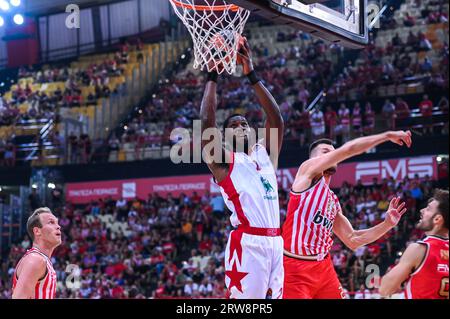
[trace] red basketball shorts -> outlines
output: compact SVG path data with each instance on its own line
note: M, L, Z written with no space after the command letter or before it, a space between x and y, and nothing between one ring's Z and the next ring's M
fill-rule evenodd
M329 254L323 261L313 261L296 259L291 257L284 256L284 290L283 299L344 299L345 297L343 290L336 273Z

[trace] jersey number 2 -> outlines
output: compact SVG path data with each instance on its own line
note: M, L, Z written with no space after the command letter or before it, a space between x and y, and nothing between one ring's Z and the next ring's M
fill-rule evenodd
M443 277L441 281L441 286L439 292L439 296L447 298L449 298L449 277Z

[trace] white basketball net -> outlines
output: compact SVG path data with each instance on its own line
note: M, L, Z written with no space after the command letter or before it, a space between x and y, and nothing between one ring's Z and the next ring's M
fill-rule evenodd
M196 5L196 0L170 0L175 12L187 28L192 37L194 48L194 68L206 69L208 72L215 71L220 74L225 71L231 74L235 73L237 54L241 34L250 15L250 11L233 5L227 4L222 0L203 0L204 4L201 6Z

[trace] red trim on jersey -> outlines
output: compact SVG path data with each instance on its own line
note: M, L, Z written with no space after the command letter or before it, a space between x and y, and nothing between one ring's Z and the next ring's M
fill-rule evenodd
M290 251L291 244L292 242L293 228L294 218L287 218L282 226L282 234L284 238L284 249ZM289 200L287 210L288 212L293 211L295 212L300 206L300 203L302 199L302 197L300 194L296 194L291 192L290 198Z
M222 181L217 184L222 187L224 191L227 195L229 199L233 204L235 208L238 218L241 224L245 226L249 226L249 222L244 212L241 204L239 199L239 195L231 179L231 175L234 165L234 153L231 153L231 159L232 159L227 177Z
M233 256L235 251L237 252L237 257L240 263L242 260L242 247L241 243L243 232L238 229L231 232L230 237L230 245L229 262L231 262Z
M231 174L233 170L234 166L235 156L234 152L231 152L231 161L229 165L229 168L227 176L222 181L217 183L219 186L223 187L223 184L225 184L225 185L230 182L231 182Z
M282 231L278 228L261 228L246 226L239 226L238 229L244 233L252 235L269 237L273 237L280 236Z

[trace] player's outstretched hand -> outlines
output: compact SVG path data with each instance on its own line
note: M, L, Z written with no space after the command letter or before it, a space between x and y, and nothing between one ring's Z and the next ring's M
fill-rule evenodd
M247 75L254 70L252 59L252 54L250 46L246 37L241 37L240 41L239 42L239 49L237 53L237 64L241 64L243 67L243 71L244 75Z
M412 143L411 133L408 129L408 131L391 131L387 133L388 139L392 142L402 146L403 146L405 143L408 148L411 147Z
M394 197L390 202L390 203L385 219L385 223L391 227L395 227L399 222L401 218L405 213L407 210L405 202L401 202L401 198L399 197Z

